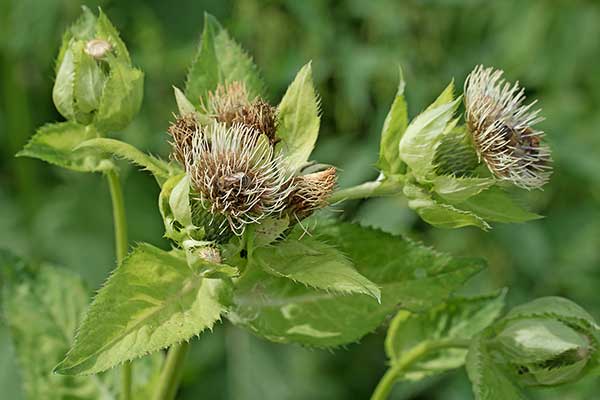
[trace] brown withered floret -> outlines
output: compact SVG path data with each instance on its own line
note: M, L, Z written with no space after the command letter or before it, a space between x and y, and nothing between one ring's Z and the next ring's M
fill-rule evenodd
M214 118L219 122L225 123L229 127L235 124L240 124L246 126L267 136L273 145L276 141L275 136L277 125L276 109L258 96L250 100L245 84L238 82L233 82L225 86L219 85L215 91L209 93L207 103L203 105L203 111Z
M198 123L193 115L191 114L177 118L175 122L169 126L168 131L172 139L170 143L172 147L171 157L184 165L186 164L186 157L190 154L192 147L192 142L194 135L201 131Z
M328 199L335 187L337 181L336 168L330 167L325 170L295 177L292 184L293 190L288 199L288 209L300 220L309 216L318 209L325 207L328 203Z

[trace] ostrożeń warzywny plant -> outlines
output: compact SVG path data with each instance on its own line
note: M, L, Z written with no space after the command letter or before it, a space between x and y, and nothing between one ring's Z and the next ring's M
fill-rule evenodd
M385 399L397 380L418 380L465 364L477 399L523 399L526 386L552 386L575 381L598 368L598 325L589 314L565 298L545 297L512 309L501 317L506 290L475 297L460 297L453 293L485 266L480 259L456 258L398 236L339 220L320 210L347 200L380 196L406 196L410 208L433 227L454 228L471 225L487 230L492 222L524 222L538 217L513 200L516 190L542 188L551 174L551 156L542 134L535 126L541 119L531 103L526 105L523 90L502 80L500 71L479 66L465 79L465 122L456 114L463 96L455 96L452 82L426 110L409 121L402 74L397 94L383 126L378 167L381 172L378 180L336 191L336 167L309 161L320 128L319 99L313 84L310 63L302 67L277 106L266 101L265 87L252 60L212 17L206 16L200 48L189 70L185 90L174 88L177 109L167 133L172 149L169 162L149 155L113 137L133 119L141 104L143 74L132 65L126 46L101 10L98 17L85 8L82 16L66 33L58 56L53 101L66 121L41 127L19 155L34 157L75 171L104 173L109 181L113 202L118 266L94 297L82 320L80 311L64 319L55 316L86 308L88 295L77 278L53 267L34 268L3 253L1 260L6 283L2 293L4 313L12 331L29 398L62 398L56 394L77 391L85 399L118 394L124 399L147 397L174 399L190 339L224 319L270 341L326 348L355 343L394 314L385 343L391 366L373 393L373 399ZM160 186L159 207L171 248L167 251L142 242L127 252L126 224L116 157L125 159L151 172ZM123 365L120 384L105 371ZM32 353L32 344L43 338L52 344ZM28 329L38 321L53 329ZM66 300L60 296L66 291L75 294ZM57 339L52 332L68 332ZM170 348L165 359L159 351Z

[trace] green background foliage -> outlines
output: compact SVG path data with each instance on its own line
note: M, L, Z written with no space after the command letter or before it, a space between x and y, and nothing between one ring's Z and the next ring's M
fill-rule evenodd
M130 51L133 63L145 73L143 111L122 134L124 140L154 154L167 155L166 129L176 108L172 86L185 87L185 76L202 30L204 10L214 14L230 33L254 58L261 71L270 100L279 99L302 66L312 59L313 80L320 96L321 132L313 158L341 167L340 187L375 178L381 127L398 88L398 64L402 65L409 116L413 117L431 103L453 76L459 88L468 72L479 63L503 68L510 80L519 80L540 102L546 120L541 125L547 132L556 161L554 177L544 190L528 194L527 203L545 218L522 224L496 224L487 234L474 227L450 231L431 228L399 197L347 203L345 218L409 237L460 256L482 256L488 260L489 270L478 276L464 292L482 292L509 286L508 307L540 296L559 295L570 298L598 317L600 304L597 292L600 282L600 206L600 77L596 70L600 60L600 4L593 0L525 1L444 0L318 1L270 0L182 1L175 7L165 1L86 2L92 10L99 4L118 28ZM79 273L90 288L97 289L114 265L110 196L102 177L50 167L37 160L14 157L38 127L49 121L64 121L51 101L55 59L63 30L80 15L80 2L71 0L0 0L0 246L34 261L48 261ZM330 399L367 398L385 370L384 328L345 348L328 352L266 342L226 323L195 339L185 370L180 398L241 399ZM131 243L145 241L165 249L162 223L157 206L158 189L152 177L122 163ZM473 396L465 372L460 370L412 384L403 382L394 389L392 399L464 399ZM23 399L14 351L9 339L4 315L0 321L0 382L3 398ZM600 389L599 381L592 376L573 386L536 392L532 395L545 399L591 399Z

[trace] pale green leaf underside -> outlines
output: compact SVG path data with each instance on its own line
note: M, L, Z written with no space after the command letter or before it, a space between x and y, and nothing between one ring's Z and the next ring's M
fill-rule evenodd
M312 234L341 250L353 263L359 273L377 285L381 291L381 304L362 294L341 294L316 290L296 283L288 279L272 276L257 269L242 278L236 291L233 309L228 316L233 322L245 326L255 333L275 342L296 342L320 347L337 346L356 341L379 326L386 317L400 306L415 311L422 311L438 304L484 266L479 260L453 259L447 255L438 253L400 237L395 237L383 232L350 224L342 224L318 227Z
M335 248L311 237L305 237L299 240L295 237L291 237L270 247L259 248L254 253L253 260L268 272L318 289L329 290L344 293L362 293L380 301L381 294L379 288L373 283L356 271L351 261Z
M537 214L528 211L518 204L508 193L497 187L491 187L460 203L455 204L460 208L473 213L477 215L481 218L490 221L508 223L515 223L524 222L541 218L541 216Z
M307 63L298 73L293 82L289 86L278 107L278 118L277 137L282 140L277 146L285 155L283 160L289 171L295 172L307 161L313 149L317 139L320 124L319 111L319 100L313 85L311 63Z
M63 361L54 369L60 374L90 374L100 372L126 361L134 359L186 340L212 326L219 318L225 307L219 301L223 288L221 280L203 279L193 273L184 260L148 244L142 244L133 251L115 271L94 299L75 339L75 343Z
M113 163L98 151L94 149L75 149L83 142L99 136L98 132L91 126L86 126L80 125L74 122L64 122L46 125L40 128L27 144L17 155L35 158L69 169L84 172L88 172L105 171L114 168Z
M120 158L125 159L142 168L152 173L159 182L162 182L171 176L174 167L165 161L142 152L130 144L115 139L105 138L94 138L81 143L77 148L82 150L87 149L94 150L100 153L108 153Z
M433 342L454 339L470 339L487 327L499 317L504 304L505 290L491 295L468 298L452 298L442 304L422 313L414 313L402 310L397 314L390 325L386 339L386 352L391 361L392 365L407 352L425 342ZM432 352L406 370L403 379L418 380L427 376L463 366L467 350L459 349L449 349Z

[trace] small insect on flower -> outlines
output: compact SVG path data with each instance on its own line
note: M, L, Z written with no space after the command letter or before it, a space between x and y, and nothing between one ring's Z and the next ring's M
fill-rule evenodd
M192 189L199 195L198 199L213 216L224 216L225 218L219 229L227 229L226 222L235 234L241 235L246 225L259 222L268 215L281 212L286 206L286 200L291 190L291 177L280 168L281 156L275 155L274 150L266 137L250 127L237 123L229 127L221 123L217 123L201 128L198 133L193 135L191 153L185 156L185 167L191 179ZM220 218L214 218L215 222Z
M329 197L333 191L337 181L336 170L334 167L330 167L325 170L295 177L293 181L293 190L288 200L289 208L295 217L299 220L307 217L317 210L326 206Z
M244 83L235 81L226 85L219 85L214 91L209 93L207 102L201 106L203 111L210 116L214 117L217 121L224 123L228 126L235 124L241 124L252 128L261 133L265 134L273 144L276 140L275 135L277 127L276 109L258 96L251 100L248 92Z
M537 101L525 105L524 89L517 83L511 85L502 78L503 71L481 66L475 68L466 79L464 90L467 126L472 136L479 158L483 160L494 175L499 179L509 181L519 187L527 189L539 188L547 182L552 172L550 148L543 143L544 132L536 129L533 126L544 119L539 115L541 109L531 110Z
M112 45L108 41L101 39L93 39L88 41L85 46L85 50L86 54L87 54L95 59L99 60L101 59L112 50Z

